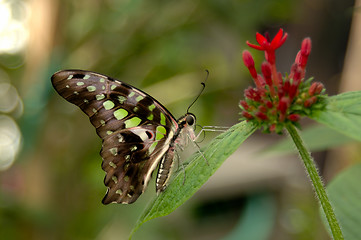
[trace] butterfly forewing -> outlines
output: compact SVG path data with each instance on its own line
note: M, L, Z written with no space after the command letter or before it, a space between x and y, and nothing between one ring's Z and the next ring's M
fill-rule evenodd
M104 205L111 202L126 203L133 203L144 190L150 178L151 174L158 164L164 154L168 150L171 139L178 126L173 116L157 101L142 91L122 82L97 73L79 70L65 70L55 73L52 77L52 83L57 92L68 101L80 107L82 111L88 115L97 133L103 140L101 155L103 159L102 167L106 173L104 181L109 190L103 200Z

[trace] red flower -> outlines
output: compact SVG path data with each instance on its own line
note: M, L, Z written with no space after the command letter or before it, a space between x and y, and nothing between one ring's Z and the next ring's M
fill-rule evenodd
M311 84L311 79L305 81L305 69L311 50L311 42L310 38L305 38L302 43L301 48L297 55L294 63L292 64L290 74L283 76L277 70L275 62L275 50L282 46L288 35L280 29L272 41L268 40L268 38L258 33L256 35L256 39L259 45L252 44L247 41L247 44L251 47L265 52L266 61L262 63L261 68L262 74L258 74L255 68L255 63L251 54L247 51L243 52L242 57L245 65L249 70L256 86L247 88L244 92L245 100L240 101L243 119L254 122L257 124L261 124L266 132L273 132L282 133L282 126L286 123L291 123L296 125L301 116L308 115L314 111L321 108L325 105L316 103L321 103L324 86L318 82Z
M265 55L266 59L270 64L274 64L275 62L275 50L283 45L287 38L288 34L286 32L283 36L283 29L280 29L273 39L274 40L270 41L264 36L259 33L256 33L256 39L259 45L260 46L250 43L247 40L247 44L251 47L258 50L265 51Z

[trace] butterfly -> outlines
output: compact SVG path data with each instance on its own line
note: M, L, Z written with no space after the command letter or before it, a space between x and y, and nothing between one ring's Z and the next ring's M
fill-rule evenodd
M106 194L102 201L103 204L116 203L129 204L135 202L145 190L154 170L159 166L156 178L156 189L157 193L164 191L169 181L176 154L176 149L181 149L191 140L196 138L194 131L196 123L196 118L194 114L188 112L177 120L162 104L146 93L134 87L123 82L95 72L80 70L63 70L55 73L51 78L53 86L59 95L77 106L88 116L98 135L102 140L102 147L100 153L103 160L101 167L106 173L104 183L107 188Z

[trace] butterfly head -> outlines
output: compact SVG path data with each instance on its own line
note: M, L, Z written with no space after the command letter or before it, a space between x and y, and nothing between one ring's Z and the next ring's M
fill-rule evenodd
M190 127L194 128L196 124L196 119L195 115L191 113L187 113L187 114L183 116L179 119L178 120L178 125L182 128L186 127Z

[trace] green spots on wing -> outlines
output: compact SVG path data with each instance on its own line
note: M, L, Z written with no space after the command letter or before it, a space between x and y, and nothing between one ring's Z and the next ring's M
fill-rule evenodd
M123 190L119 189L114 193L121 195L122 195L122 191Z
M166 125L166 118L164 114L162 113L160 113L161 118L160 122L162 125Z
M148 120L152 121L154 119L154 115L151 113L147 118Z
M125 170L123 171L127 171L129 167L129 165L131 164L127 163L125 164L123 169Z
M124 181L127 182L129 181L129 176L124 176Z
M101 125L104 126L105 126L105 122L106 123L104 120L100 120Z
M155 105L154 104L150 104L152 105L148 106L148 108L151 112L152 111L155 109Z
M103 105L106 110L108 110L112 109L115 105L111 100L108 100L104 102Z
M140 96L136 97L136 101L138 102L142 100L143 99L145 98L143 96L139 95Z
M84 85L84 82L77 82L77 86L80 86Z
M118 96L118 100L120 104L122 104L128 99L126 97L122 96Z
M141 119L137 117L132 117L134 118L131 118L127 120L123 123L125 123L125 128L131 128L139 125L142 120Z
M116 185L118 182L118 181L117 177L113 175L112 178L113 181Z
M149 154L152 154L158 143L158 141L154 141L150 147L149 148Z
M105 98L105 95L103 94L99 94L97 95L96 96L96 100L101 100Z
M161 126L157 126L156 131L156 140L159 140L165 137L166 133L166 131L165 127Z
M118 142L123 142L124 141L124 137L120 134L118 132L117 136L118 138Z
M88 75L86 75L82 78L85 79L85 80L90 78L91 76L87 74Z
M110 160L109 164L112 168L116 168L117 166L111 161Z
M124 109L121 108L115 111L114 112L113 114L116 119L119 120L123 119L124 118L128 115L128 111Z
M87 90L90 92L92 92L96 91L96 87L94 86L87 86Z
M113 90L118 86L115 85L111 85L110 89Z
M134 93L133 91L129 93L128 97L130 98L134 96L135 95L135 91Z
M113 131L108 130L106 133L108 135L114 134L113 133Z
M104 78L100 78L99 81L99 82L104 83L105 81L105 79Z
M164 135L166 135L166 131L167 132L165 128L166 127L161 126L157 126L156 131L162 133Z
M118 153L118 149L116 148L113 148L109 149L110 153L114 156L116 156Z
M67 79L68 80L72 79L73 77L73 75L69 75Z

